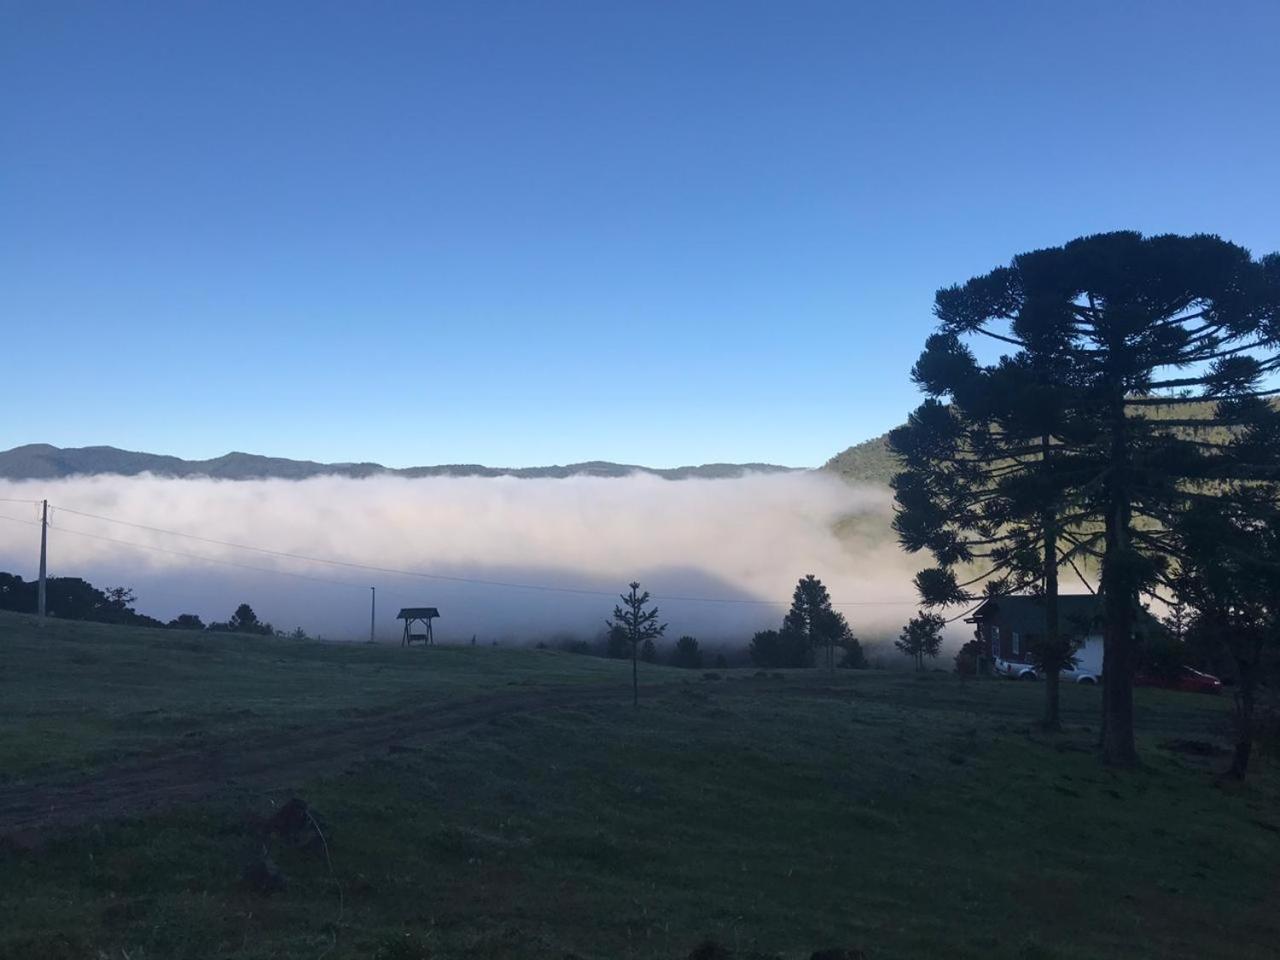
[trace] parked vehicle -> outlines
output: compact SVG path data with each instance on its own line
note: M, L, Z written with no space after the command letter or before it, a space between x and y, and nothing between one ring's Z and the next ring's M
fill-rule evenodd
M996 675L1004 676L1016 679L1033 680L1039 680L1039 675L1035 668L1029 664L996 658L994 662L994 671Z
M1219 678L1184 665L1171 675L1160 675L1149 673L1140 673L1135 679L1135 685L1156 687L1186 692L1216 694L1222 693L1223 683Z
M1063 681L1087 685L1098 685L1101 681L1100 669L1096 671L1090 667L1079 664L1074 667L1062 670L1059 675Z

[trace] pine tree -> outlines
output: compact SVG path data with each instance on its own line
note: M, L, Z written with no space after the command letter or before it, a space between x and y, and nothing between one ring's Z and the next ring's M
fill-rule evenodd
M1179 609L1185 604L1193 610L1197 630L1210 636L1229 657L1237 680L1234 701L1236 742L1228 777L1243 781L1248 770L1255 734L1255 715L1259 690L1265 681L1280 679L1280 515L1274 497L1264 488L1252 484L1212 503L1203 501L1191 504L1174 526L1180 568L1175 583Z
M1268 375L1280 369L1280 255L1255 260L1243 249L1213 236L1144 236L1132 231L1086 237L1060 247L1023 254L1006 267L937 295L942 333L984 335L1045 363L1069 363L1073 379L1072 414L1079 431L1069 454L1080 509L1098 527L1104 621L1102 756L1109 765L1136 764L1132 690L1139 649L1137 633L1140 595L1168 585L1176 546L1171 528L1190 499L1217 498L1210 485L1236 479L1270 479L1275 446L1257 445L1250 463L1229 448L1234 438L1274 414L1262 398L1278 391L1263 388ZM1158 416L1169 409L1190 411L1186 415Z
M615 607L612 620L606 622L607 628L612 631L618 627L624 631L630 647L633 667L633 705L638 706L638 661L641 648L647 641L652 647L652 641L664 634L667 624L657 624L659 610L655 607L646 611L650 598L648 591L640 593L640 583L632 581L629 585L629 593L621 595L622 604Z
M1083 518L1069 503L1073 460L1081 429L1071 412L1072 374L1066 361L1018 355L983 368L954 332L932 335L911 375L929 397L888 440L904 469L892 479L899 510L893 523L901 544L910 552L929 549L938 565L917 575L916 586L926 608L971 603L979 598L1030 590L1044 598L1046 626L1030 651L1047 678L1043 726L1059 729L1059 672L1071 662L1071 645L1058 629L1058 568L1091 551L1097 536L1070 537L1070 526ZM957 311L963 298L945 290L939 294L938 314L944 317Z
M941 615L923 612L917 616L911 618L903 628L898 639L894 641L895 647L912 658L917 671L923 671L925 657L936 658L940 649L942 637L941 633L946 621Z
M823 650L825 664L831 671L835 669L835 648L851 638L852 634L843 615L833 609L828 591L821 581L811 573L799 580L793 594L793 602L784 619L781 632L800 639L800 646L804 652L801 662L787 666L806 666L811 664L815 651Z

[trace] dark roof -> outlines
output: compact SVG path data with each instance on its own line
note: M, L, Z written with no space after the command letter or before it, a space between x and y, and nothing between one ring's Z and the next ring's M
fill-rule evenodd
M438 609L434 607L412 607L401 609L396 618L399 619L419 619L436 618L440 616Z
M1031 634L1044 632L1046 620L1043 597L1037 596L1017 595L988 599L967 618L969 623L997 616L1008 630ZM1092 594L1060 594L1058 600L1060 629L1077 633L1089 633L1100 632L1103 618L1103 602L1100 596ZM1157 622L1148 611L1144 610L1139 615L1139 622L1150 626Z
M974 620L982 620L997 616L1007 629L1025 633L1042 633L1045 627L1046 619L1043 598L1038 596L1006 596L986 600L970 617ZM1091 594L1060 594L1058 598L1060 627L1086 632L1101 621L1102 603L1098 596Z

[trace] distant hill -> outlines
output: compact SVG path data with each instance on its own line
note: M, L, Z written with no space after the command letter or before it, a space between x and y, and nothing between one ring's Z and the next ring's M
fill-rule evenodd
M849 482L888 485L892 477L900 468L889 449L886 434L849 447L829 460L822 469L837 474ZM1141 415L1154 420L1192 420L1207 419L1213 415L1215 403L1208 401L1174 405L1158 405L1137 409ZM1172 428L1176 434L1219 442L1229 439L1230 430L1222 427L1207 427L1203 428L1181 426Z
M900 468L888 448L887 434L863 442L850 447L832 457L821 469L832 472L851 483L888 485L891 478Z
M0 452L0 479L17 480L45 479L104 474L131 476L147 473L168 477L203 477L234 480L263 479L300 479L331 475L359 478L380 475L411 477L473 477L564 478L576 476L621 477L636 473L648 474L671 480L735 478L751 472L776 473L796 469L765 463L728 464L718 463L662 469L600 461L531 468L498 468L467 464L443 465L393 469L374 463L324 463L277 458L234 452L209 460L184 460L176 457L129 451L107 446L60 448L45 444L31 444Z

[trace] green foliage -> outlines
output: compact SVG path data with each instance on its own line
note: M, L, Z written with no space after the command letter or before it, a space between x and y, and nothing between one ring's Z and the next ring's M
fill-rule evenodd
M895 486L905 515L898 532L907 548L930 548L944 569L976 558L975 546L1016 575L1030 569L1033 538L1016 536L1029 505L1052 502L1067 549L1100 561L1105 620L1103 754L1114 765L1135 765L1132 680L1138 657L1136 634L1140 593L1170 589L1179 557L1172 528L1191 502L1215 496L1225 482L1272 483L1280 456L1280 417L1265 399L1272 374L1280 370L1280 256L1254 260L1246 250L1211 236L1146 236L1116 231L1017 256L1011 265L938 292L934 302L939 325L913 375L933 397L950 396L954 406L926 405L893 446L908 462L907 479ZM992 367L977 370L961 336L986 336L1017 349ZM1043 472L1025 471L1024 451L1015 444L1041 431ZM1148 410L1212 403L1207 418L1149 417ZM1046 535L1046 557L1057 556Z
M273 636L275 632L271 624L260 621L251 606L246 603L241 603L226 623L219 622L211 623L207 629L216 632L228 632L269 636Z
M658 624L658 607L647 608L650 598L648 591L641 592L639 583L634 581L629 584L629 593L621 595L622 604L615 607L613 619L605 623L611 633L619 628L624 632L631 656L633 668L633 703L638 705L638 677L636 663L645 644L649 647L645 657L647 662L656 661L656 649L652 642L664 634L668 624Z
M903 628L898 639L894 641L894 646L904 654L911 657L918 671L925 669L924 658L937 658L940 649L942 638L942 631L946 623L945 618L938 614L923 612L917 616L911 618Z
M854 669L859 670L868 669L869 665L860 642L857 638L850 635L841 644L842 654L836 666L841 669Z
M46 580L46 610L50 616L62 619L144 626L161 626L159 621L136 612L131 605L137 600L134 592L125 586L101 590L79 577L51 577ZM0 572L0 610L31 614L37 613L38 581L24 581L21 576Z
M627 630L623 625L615 623L608 628L606 635L606 656L612 659L631 659L631 645Z
M761 668L774 669L809 667L813 666L813 650L805 636L796 632L784 629L760 631L753 635L749 645L749 653L752 663Z
M900 467L888 444L888 434L850 447L833 457L822 468L836 474L850 483L887 485Z
M1266 485L1250 484L1238 486L1232 496L1195 502L1174 524L1180 567L1176 581L1177 597L1194 611L1189 632L1212 640L1230 659L1237 688L1234 700L1237 741L1231 774L1242 780L1247 771L1255 737L1260 691L1280 682L1280 510Z
M702 652L695 637L685 635L679 638L674 647L670 661L670 666L689 669L701 669L704 664Z
M806 659L811 663L816 652L823 651L827 667L835 668L835 648L855 641L842 613L833 610L827 589L813 574L809 574L799 580L793 594L792 604L784 619L780 633L801 639L808 652Z
M954 668L956 673L963 676L973 676L977 674L979 662L984 655L984 646L981 641L975 638L965 642L954 657Z

